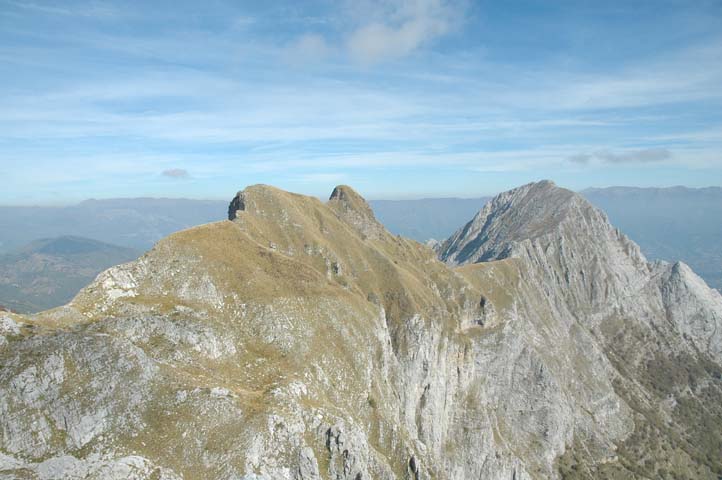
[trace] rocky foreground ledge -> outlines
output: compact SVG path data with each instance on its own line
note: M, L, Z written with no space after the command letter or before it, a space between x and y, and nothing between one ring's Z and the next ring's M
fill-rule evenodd
M67 306L29 317L0 312L0 478L196 479L377 479L718 478L722 473L722 298L683 264L648 263L634 243L608 224L606 217L578 195L542 181L500 194L435 252L415 242L387 233L366 203L351 187L338 186L327 203L267 186L252 186L240 192L229 205L229 221L203 225L167 237L139 260L105 271Z

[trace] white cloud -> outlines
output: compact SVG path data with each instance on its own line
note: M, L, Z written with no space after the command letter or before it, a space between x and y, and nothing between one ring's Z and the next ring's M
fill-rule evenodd
M368 64L405 56L425 44L447 33L457 19L459 6L440 0L397 0L397 1L378 3L381 14L371 14L372 20L361 24L348 37L347 46L352 57L358 61ZM372 17L385 17L379 20Z
M336 23L339 27L338 36L344 40L339 48L333 47L325 37L316 33L308 33L301 36L286 49L288 57L299 63L323 60L334 50L343 51L349 55L352 60L367 65L403 57L449 32L458 25L464 8L464 0L358 0L349 4L341 16L346 19Z

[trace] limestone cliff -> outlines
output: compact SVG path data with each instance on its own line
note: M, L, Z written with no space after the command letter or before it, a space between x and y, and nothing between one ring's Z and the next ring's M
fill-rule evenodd
M67 306L28 318L0 312L0 474L10 478L398 479L541 478L663 478L668 475L713 479L722 469L719 459L720 394L720 298L683 265L648 264L635 245L608 224L605 217L578 196L544 181L500 195L441 247L442 264L430 248L385 232L364 200L348 186L337 187L328 203L265 186L248 187L232 200L227 221L197 227L166 237L140 260L105 271Z
M546 181L527 185L500 195L487 205L467 224L437 248L441 259L451 266L503 260L518 262L525 285L543 298L535 307L548 306L554 325L568 325L569 331L582 330L591 337L594 347L589 350L590 355L597 356L595 363L609 368L612 385L609 396L631 414L633 429L614 440L618 453L601 462L589 447L597 441L576 429L571 448L561 460L561 468L569 478L597 478L714 478L722 473L722 463L719 459L722 446L722 408L716 398L722 398L720 367L722 363L722 297L682 263L647 262L636 245L609 224L604 214L578 195ZM555 331L558 340L566 336L563 331ZM575 368L573 361L566 368ZM608 425L603 419L598 425Z

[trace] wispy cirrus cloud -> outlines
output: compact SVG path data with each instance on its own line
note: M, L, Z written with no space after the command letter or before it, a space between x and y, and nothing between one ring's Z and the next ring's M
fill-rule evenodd
M484 8L465 0L364 0L314 3L318 11L308 12L309 5L260 6L255 10L222 0L199 22L180 14L139 6L116 24L89 22L82 15L17 7L13 22L0 32L0 61L11 74L0 77L0 165L28 186L62 162L74 171L58 173L71 189L121 175L131 186L154 181L154 188L192 189L208 180L231 183L284 181L308 184L331 183L337 175L355 181L365 178L400 189L431 171L428 178L474 189L473 177L485 181L507 174L522 183L541 169L593 182L592 172L648 172L663 170L722 169L722 116L722 34L688 36L686 41L649 52L624 52L603 67L594 63L595 51L551 53L565 38L545 42L535 23L525 22L530 34L516 27L487 34L494 22L479 23L473 14ZM160 172L181 166L192 171L192 182L169 181ZM36 0L37 6L75 10L91 4L83 1L61 6ZM37 28L37 22L60 22L80 28ZM199 8L181 1L181 12Z
M122 15L122 10L110 3L100 2L93 2L73 5L53 3L31 2L7 0L3 0L0 4L4 4L15 9L50 15L96 18L96 19L117 17Z
M606 150L602 150L591 153L582 153L573 155L568 157L569 161L578 164L585 165L593 163L620 164L647 164L664 162L670 160L673 156L671 151L666 148L647 148L649 149L632 150L617 152Z

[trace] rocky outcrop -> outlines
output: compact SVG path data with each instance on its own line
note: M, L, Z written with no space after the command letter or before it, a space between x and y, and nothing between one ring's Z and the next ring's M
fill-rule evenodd
M364 238L378 238L385 233L383 226L377 221L371 208L367 202L361 196L348 186L343 185L335 187L329 199L328 205L338 216L343 221L351 226Z
M692 340L697 348L713 357L717 362L722 364L722 296L717 290L709 288L702 279L698 276L684 263L678 262L671 265L661 264L658 273L658 283L664 306L668 319L682 335Z
M228 208L228 219L232 221L237 217L237 211L245 209L244 195L243 191L239 191L235 197L231 201Z
M502 194L440 248L442 264L430 248L385 232L362 197L347 186L337 187L327 203L265 186L251 186L233 198L227 220L170 235L137 261L104 272L66 307L31 317L12 316L0 323L0 474L23 478L111 478L122 470L128 478L313 479L357 480L366 479L569 478L655 478L692 472L696 478L715 478L715 463L717 407L704 402L720 393L719 340L719 300L682 267L647 263L634 244L610 226L603 215L574 194L545 181Z

